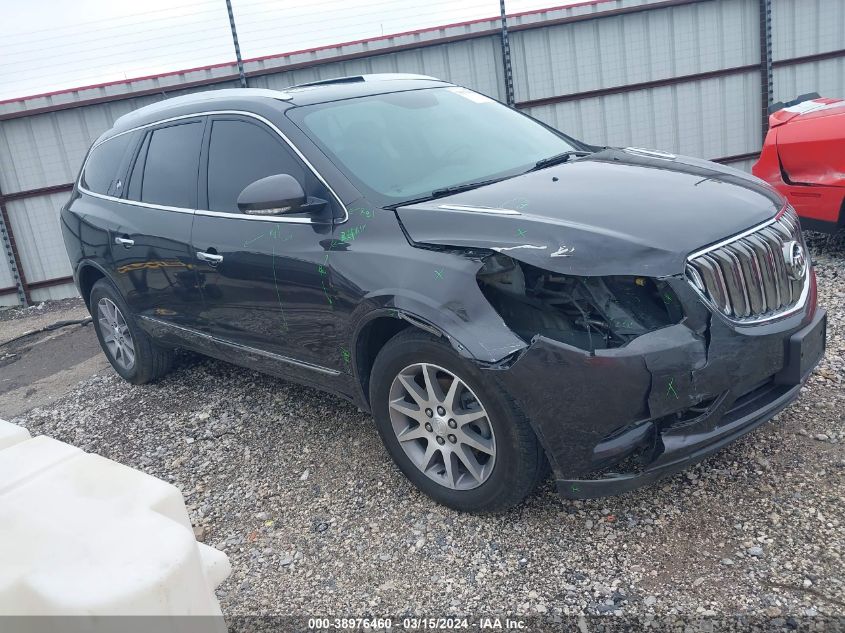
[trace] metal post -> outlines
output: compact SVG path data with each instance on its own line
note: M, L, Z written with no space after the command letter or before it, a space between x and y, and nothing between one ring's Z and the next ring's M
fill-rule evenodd
M21 305L26 306L31 305L31 299L18 252L8 213L3 198L2 191L0 191L0 242L2 242L4 254L8 262L17 290L18 298Z
M241 87L247 87L247 82L242 61L233 11L232 7L231 0L226 0L227 8L231 31L236 57L240 81Z
M511 58L508 34L505 0L500 0L501 28L501 40L503 59L505 84L506 90L506 99L507 105L513 107L515 102L514 95L513 79Z
M774 85L772 65L772 11L771 0L759 0L760 57L761 96L762 116L762 137L764 140L768 130L769 107L773 102L773 91Z

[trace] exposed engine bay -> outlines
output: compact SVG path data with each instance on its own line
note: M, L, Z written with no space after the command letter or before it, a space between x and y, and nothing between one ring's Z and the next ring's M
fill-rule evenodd
M528 342L539 335L589 351L623 346L640 335L680 322L683 317L682 306L667 283L652 278L627 276L583 277L563 275L543 270L501 254L494 254L485 259L484 265L476 275L481 291L511 330Z

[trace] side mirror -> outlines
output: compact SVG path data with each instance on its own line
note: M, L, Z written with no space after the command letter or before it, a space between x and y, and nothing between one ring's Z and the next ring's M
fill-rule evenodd
M242 190L237 200L238 209L244 213L255 215L278 215L303 212L308 210L307 199L303 188L295 178L288 174L277 174L260 179L250 184Z

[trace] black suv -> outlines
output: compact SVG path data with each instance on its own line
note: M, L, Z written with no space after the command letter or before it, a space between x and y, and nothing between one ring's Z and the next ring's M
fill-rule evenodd
M319 82L279 91L253 89L213 91L169 99L123 116L92 147L60 219L77 285L93 316L97 335L115 371L135 385L153 380L167 372L175 347L189 349L339 394L372 413L382 439L397 465L413 483L442 504L468 511L500 509L521 501L551 467L562 496L581 498L622 492L695 462L772 417L794 399L825 345L825 311L816 307L816 285L796 216L774 189L752 176L713 163L654 151L589 146L475 92L431 78L405 75L371 75Z

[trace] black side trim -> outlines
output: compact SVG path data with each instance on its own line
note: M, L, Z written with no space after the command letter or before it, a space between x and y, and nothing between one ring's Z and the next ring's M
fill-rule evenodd
M197 343L200 349L205 348L210 345L218 349L222 348L236 355L252 355L322 373L331 376L339 376L341 372L318 365L265 351L223 339L189 328L181 326L148 316L141 315L137 317L144 323L154 336L168 330L181 338Z

